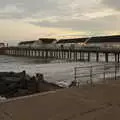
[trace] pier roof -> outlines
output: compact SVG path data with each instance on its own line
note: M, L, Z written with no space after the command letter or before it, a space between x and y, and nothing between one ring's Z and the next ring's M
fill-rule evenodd
M20 45L25 44L23 45L28 44L32 44L36 41L35 40L33 41L23 41L18 44Z
M40 40L44 43L49 44L57 40L53 38L39 38L39 40Z
M111 36L105 36L91 37L91 39L87 42L90 43L100 43L113 42L111 43L116 42L120 42L120 35L115 35ZM87 38L75 38L71 39L61 39L56 43L78 43L85 42L86 39L89 39Z

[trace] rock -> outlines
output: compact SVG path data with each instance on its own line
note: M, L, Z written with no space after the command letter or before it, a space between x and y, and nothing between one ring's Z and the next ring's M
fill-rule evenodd
M36 76L29 77L31 76L27 75L25 71L21 71L23 72L17 72L19 73L13 72L0 72L0 95L2 95L8 98L13 97L21 96L21 95L25 96L23 95L33 94L35 93L47 91L59 89L64 87L60 87L60 86L53 83L50 83L44 80L44 78L43 74L39 73L36 74Z
M0 96L0 102L7 100L5 97Z
M77 82L75 81L76 80L72 81L70 85L69 86L69 87L73 87L77 86Z

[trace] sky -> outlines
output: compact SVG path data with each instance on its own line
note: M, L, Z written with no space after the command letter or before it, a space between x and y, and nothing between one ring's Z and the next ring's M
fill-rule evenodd
M0 0L0 42L7 42L11 45L17 44L20 41L32 40L36 40L41 37L54 38L61 39L59 38L64 38L83 37L90 36L111 35L115 35L120 34L120 0Z

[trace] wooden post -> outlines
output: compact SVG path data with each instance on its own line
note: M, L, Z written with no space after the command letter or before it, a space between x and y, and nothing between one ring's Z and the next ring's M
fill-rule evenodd
M84 52L81 52L81 60L84 61Z
M118 52L118 64L119 62L119 57L120 57Z
M36 50L34 48L34 57L36 57Z
M58 59L58 50L56 48L56 59Z
M40 57L40 51L38 51L38 57Z
M40 57L44 58L44 50L42 48L42 56Z
M48 50L44 51L46 52L46 54L45 58L48 58Z
M105 61L108 62L108 53L105 53Z
M26 56L28 56L28 50L26 48ZM19 50L18 53L19 55Z
M34 56L34 52L32 48L31 53L32 58Z
M63 59L65 59L65 50L63 50Z
M88 63L90 60L90 55L91 55L89 51L88 53Z
M63 49L61 49L62 54L61 58L62 57L63 60Z
M27 56L27 50L25 48L25 56ZM18 50L17 53L18 55Z
M29 50L29 58L30 56L30 48Z
M69 60L71 60L71 50L69 50Z
M115 52L115 62L117 62L117 54Z
M74 59L76 62L77 58L77 53L76 55L77 51L75 49L74 51Z
M54 48L54 58L56 58L56 52Z
M116 62L115 65L115 81L117 78L117 67L118 67Z
M80 58L79 58L81 62L81 52L79 52L79 54Z
M60 50L58 49L57 48L58 52L58 59L60 59Z
M96 61L99 62L99 53L97 51L96 56Z
M78 61L78 51L76 49L76 61Z

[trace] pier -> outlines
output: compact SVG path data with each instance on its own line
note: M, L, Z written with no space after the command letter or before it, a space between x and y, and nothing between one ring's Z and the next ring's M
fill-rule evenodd
M111 48L107 49L109 48L85 48L73 49L59 48L49 49L33 48L27 48L11 47L7 47L5 48L0 49L0 53L6 55L12 56L29 57L36 57L44 59L57 59L72 61L86 61L90 62L93 61L93 55L94 57L94 61L96 62L100 62L101 57L102 55L102 59L103 58L105 62L110 62L111 57L111 55L114 62L118 62L119 64L120 60L120 49Z
M8 48L3 47L1 48L0 49L0 55L5 55L7 53L5 53L7 49Z

